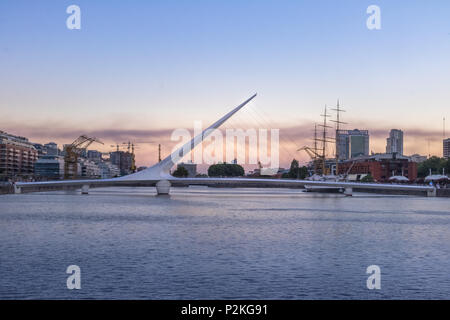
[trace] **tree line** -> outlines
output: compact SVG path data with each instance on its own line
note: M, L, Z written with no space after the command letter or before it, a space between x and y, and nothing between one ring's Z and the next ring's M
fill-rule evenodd
M238 164L221 163L212 165L208 168L208 176L213 177L235 177L244 176L245 174L244 168ZM183 166L179 166L172 174L173 176L178 177L188 177L188 172Z
M433 156L423 162L419 163L418 168L418 176L419 178L423 178L429 175L430 173L430 168L432 174L442 174L444 168L445 174L449 174L450 172L450 159L441 158L436 156Z
M244 176L245 174L244 168L238 164L222 163L211 165L208 169L208 177L235 177ZM304 179L309 175L308 170L306 166L299 166L299 160L293 159L291 163L290 168L288 172L283 174L281 178L298 179ZM173 176L178 177L188 177L188 171L184 167L180 166L172 173Z

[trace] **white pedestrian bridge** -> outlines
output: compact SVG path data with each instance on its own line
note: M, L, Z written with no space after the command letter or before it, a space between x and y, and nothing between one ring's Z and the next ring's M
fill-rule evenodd
M171 177L166 179L128 180L121 180L116 178L110 179L76 180L51 181L41 182L30 182L16 183L15 188L15 193L30 192L37 192L49 190L80 189L83 194L88 194L90 187L118 187L122 186L141 187L156 186L157 193L161 195L169 194L171 185L179 185L184 186L189 185L216 186L225 187L229 186L236 187L261 187L262 185L267 188L298 188L307 186L331 187L344 189L344 195L352 195L353 189L357 189L361 191L368 190L377 190L381 193L395 191L414 194L422 194L431 197L436 196L436 188L431 186L387 184L373 183L339 182L319 181L279 179L239 178L181 178Z

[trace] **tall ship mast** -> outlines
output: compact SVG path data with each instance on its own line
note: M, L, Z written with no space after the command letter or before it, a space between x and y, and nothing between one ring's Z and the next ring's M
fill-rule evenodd
M313 142L314 140L313 154L312 159L314 167L314 174L317 174L318 168L320 160L318 145L318 138L317 127L317 123L315 123L314 126L314 137Z
M345 110L340 108L339 99L337 101L337 105L335 109L331 109L336 112L336 120L330 120L336 124L335 145L335 156L336 164L335 171L335 175L338 176L339 172L339 137L340 125L343 124L347 124L344 122L340 121L340 112L345 112Z
M333 173L327 171L326 164L326 151L327 143L335 143L336 145L335 159L336 163L336 177L339 172L339 153L338 140L340 128L340 124L345 124L345 122L340 121L340 112L346 112L340 106L339 100L338 99L336 108L330 110L337 111L336 120L329 120L337 124L336 125L335 139L327 135L327 129L332 127L327 124L327 119L332 116L328 112L328 108L325 104L324 112L320 115L323 117L323 124L314 124L314 131L313 148L305 146L296 151L303 151L307 152L311 159L314 167L314 174L316 174L324 176ZM322 128L322 133L320 138L318 132L318 126ZM321 148L318 147L320 143Z
M325 104L324 112L321 116L323 117L323 124L319 124L318 126L322 127L323 131L322 132L322 138L320 139L316 138L315 140L321 142L322 144L322 153L320 157L321 164L322 170L322 175L323 175L327 174L326 169L326 144L329 142L334 142L328 139L332 139L327 136L327 128L331 128L333 127L327 125L327 118L331 117L332 116L327 113L327 107Z

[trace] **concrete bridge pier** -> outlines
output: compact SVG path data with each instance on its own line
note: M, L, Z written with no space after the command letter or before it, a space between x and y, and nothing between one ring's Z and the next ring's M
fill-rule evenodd
M344 191L344 195L347 196L352 196L353 190L352 188L348 187L346 187Z
M436 188L433 188L433 190L428 190L427 193L427 197L436 197Z
M157 182L156 185L157 194L160 195L168 195L170 191L171 183L167 180L161 180Z
M83 185L81 189L81 193L82 195L86 195L89 194L89 185Z
M16 185L16 184L13 185L14 189L14 193L17 194L21 194L22 192L22 191L21 187Z

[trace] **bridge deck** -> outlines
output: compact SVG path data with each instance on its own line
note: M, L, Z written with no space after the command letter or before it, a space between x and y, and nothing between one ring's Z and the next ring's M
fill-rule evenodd
M397 191L408 192L416 194L422 192L428 194L435 193L436 189L432 186L370 183L344 182L318 181L279 179L232 178L167 178L174 186L199 185L209 186L238 187L288 188L298 188L310 186L335 187L350 190L354 189L363 190L379 190L381 193L384 189L388 193L392 191ZM119 186L142 187L154 186L159 180L131 180L109 179L96 179L94 180L68 180L40 182L26 182L16 183L16 186L20 188L22 192L37 192L46 190L65 189L78 189L84 186L95 187L112 187Z

